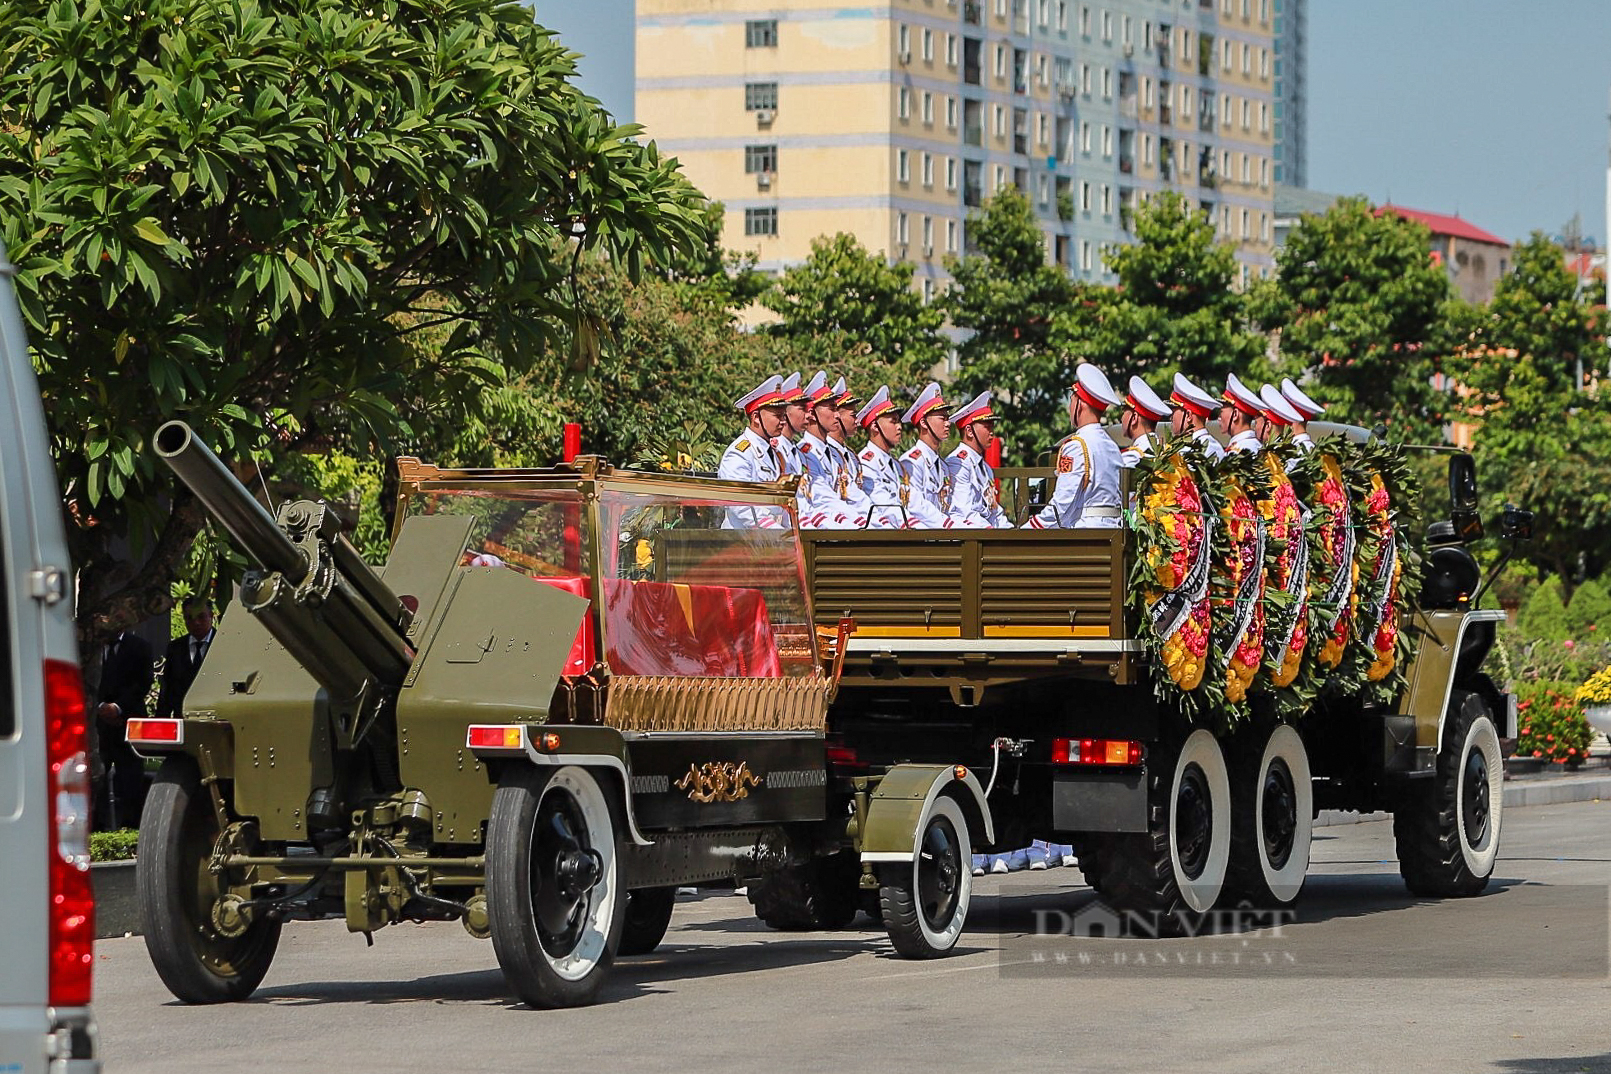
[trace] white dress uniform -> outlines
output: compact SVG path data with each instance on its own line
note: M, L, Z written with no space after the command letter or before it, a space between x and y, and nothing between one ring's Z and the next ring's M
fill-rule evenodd
M1193 415L1206 420L1219 404L1214 398L1182 374L1177 373L1174 378L1171 401ZM1204 453L1209 460L1216 461L1224 457L1225 449L1207 428L1193 428L1190 435L1193 441Z
M1156 451L1151 435L1144 433L1133 441L1130 446L1120 451L1121 466L1126 469L1135 468L1143 458L1151 455Z
M718 477L729 480L756 482L770 482L778 480L781 475L780 461L765 437L746 428L725 450L718 466ZM727 508L722 528L788 527L788 515L783 509L767 507L732 506ZM736 407L748 415L761 406L776 403L782 380L781 376L774 376L735 402Z
M1263 450L1264 446L1261 440L1251 431L1245 431L1234 436L1228 441L1225 449L1227 454L1239 452L1259 452Z
M1056 466L1056 479L1051 499L1041 511L1025 523L1025 528L1119 528L1122 516L1119 482L1119 449L1102 425L1094 422L1083 426L1061 444Z
M949 514L956 527L975 528L1011 528L1012 524L1000 504L993 468L978 452L965 445L959 445L945 460L950 489Z
M871 528L904 528L906 524L906 508L907 490L906 479L898 460L870 440L856 456L860 471L860 484L865 500L865 509ZM857 414L857 422L865 431L881 414L894 409L887 386L882 386Z
M838 529L856 528L860 526L859 512L844 500L840 493L846 486L843 464L838 457L836 446L807 431L802 436L798 450L804 466L804 478L801 488L801 526L811 528Z
M902 456L900 464L905 477L907 489L907 525L912 528L952 528L956 523L948 514L949 492L947 485L947 472L942 458L925 442L920 441Z
M1165 402L1139 376L1131 376L1129 383L1125 404L1153 426L1168 420L1173 412L1171 406ZM1125 468L1134 468L1142 459L1156 451L1152 434L1146 433L1139 437L1127 448L1121 452L1121 465Z

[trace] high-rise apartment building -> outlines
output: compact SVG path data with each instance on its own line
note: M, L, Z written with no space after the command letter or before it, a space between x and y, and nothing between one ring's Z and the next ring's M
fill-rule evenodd
M1275 100L1275 181L1290 187L1307 188L1306 95L1307 0L1274 0Z
M815 235L851 231L868 247L916 264L918 286L930 295L945 282L943 258L965 249L964 218L997 189L1013 184L1027 195L1042 223L1050 256L1079 278L1110 280L1100 256L1104 245L1129 241L1133 207L1159 190L1177 190L1204 208L1236 249L1245 280L1272 268L1274 105L1274 0L899 0L877 5L851 0L637 0L635 117L708 195L725 203L728 244L759 251L762 268L776 270L805 258Z

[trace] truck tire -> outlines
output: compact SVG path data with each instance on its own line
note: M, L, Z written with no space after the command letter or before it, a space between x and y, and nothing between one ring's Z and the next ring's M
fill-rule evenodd
M213 908L225 890L207 866L220 833L208 794L204 791L195 761L186 755L171 755L164 761L147 796L140 823L140 845L136 863L136 883L142 929L151 960L166 988L183 1003L208 1004L244 1000L258 987L273 961L281 931L281 922L263 917L255 918L238 937L222 935L213 922Z
M551 770L516 764L500 779L488 821L486 855L486 893L492 943L500 966L516 998L530 1006L550 1008L579 1006L593 1003L617 952L628 899L621 889L615 829L610 801L596 779L587 769L571 765Z
M911 959L932 959L949 953L958 942L967 916L971 895L971 849L967 824L959 803L942 794L931 802L920 823L917 854L913 862L880 866L880 907L883 924L897 953Z
M620 942L616 953L620 956L633 956L652 953L663 940L673 914L676 892L676 887L659 887L633 890L627 893L627 903Z
M845 928L853 921L861 906L860 880L861 866L854 852L845 851L771 872L748 885L748 895L759 919L770 927L782 931L829 931Z
M1478 894L1488 885L1496 860L1502 820L1503 774L1498 732L1489 703L1480 693L1456 690L1451 698L1433 779L1413 783L1394 811L1394 830L1401 875L1412 894L1431 897L1464 897Z
M1089 883L1112 909L1149 916L1159 934L1183 931L1213 908L1220 895L1227 872L1230 846L1230 787L1224 755L1218 740L1204 728L1190 733L1176 750L1158 750L1148 773L1149 832L1093 835L1080 844L1080 865Z
M1231 795L1231 847L1222 905L1246 904L1258 909L1288 907L1298 899L1309 866L1313 829L1313 789L1306 749L1301 735L1290 725L1278 724L1266 734L1262 730L1239 736L1230 749L1229 768Z

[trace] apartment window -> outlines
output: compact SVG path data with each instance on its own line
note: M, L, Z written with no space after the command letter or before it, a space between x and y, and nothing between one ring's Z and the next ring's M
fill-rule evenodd
M932 93L928 91L924 91L922 95L922 120L925 125L932 125L934 120L933 99Z
M996 0L995 7L995 13L998 18L1005 18L1007 7L1007 0Z
M958 106L956 98L948 96L946 102L946 123L947 127L954 130L958 124Z
M778 93L778 85L773 81L763 83L747 83L745 87L745 109L751 111L764 109L773 110L777 109Z
M1080 182L1080 208L1082 212L1090 212L1091 208L1091 184L1087 181Z
M904 212L898 212L896 218L896 241L903 246L909 242L909 232L908 215Z
M1113 37L1113 25L1111 12L1104 10L1101 17L1102 33L1102 37L1105 42L1111 42Z
M1090 123L1086 121L1082 121L1080 127L1080 140L1082 152L1087 153L1091 152L1092 146L1092 128Z
M1088 272L1092 270L1093 266L1093 259L1092 244L1087 240L1083 240L1081 244L1080 262L1082 270Z
M1091 30L1091 8L1087 5L1082 5L1080 12L1079 31L1083 36L1089 37Z
M1250 75L1252 70L1251 61L1251 49L1250 45L1243 43L1241 47L1241 70L1243 75Z
M946 187L948 190L955 191L957 186L957 162L955 158L948 158L946 160L945 172L946 170Z
M1127 47L1133 46L1133 21L1131 16L1127 14L1122 17L1122 27L1121 36L1123 44Z
M1270 241L1270 223L1267 214L1260 213L1260 231L1262 240L1266 242Z
M946 37L946 61L949 67L954 68L958 67L958 53L959 49L957 35L948 33Z
M1224 39L1221 45L1221 67L1223 71L1231 71L1233 63L1233 43L1228 39Z
M933 217L924 214L922 222L922 241L926 251L932 248L933 242Z
M1221 96L1221 111L1220 109L1222 127L1230 128L1233 119L1232 106L1232 98L1228 93Z
M1245 98L1241 100L1241 125L1244 130L1250 129L1250 101Z
M1261 79L1267 80L1270 75L1270 58L1268 49L1261 48L1259 51L1259 71Z
M745 147L745 170L746 174L769 173L777 172L777 147L774 143L770 145L749 145Z
M756 236L760 235L773 236L778 235L778 211L776 207L746 208L745 213L745 234L749 236Z
M922 155L922 182L925 187L932 187L934 178L933 159L931 154L925 151Z
M1004 166L998 165L994 167L994 179L992 191L1001 191L1006 185L1006 170Z
M902 23L898 28L897 39L897 50L900 57L904 60L910 56L910 27Z
M947 239L946 244L947 251L951 253L956 253L958 246L958 225L956 221L952 220L948 220L946 226Z
M1101 81L1102 87L1102 94L1105 99L1111 99L1112 95L1112 70L1108 68L1103 68Z
M1106 215L1111 215L1112 211L1112 187L1108 184L1103 184L1101 188L1101 212Z
M1270 11L1269 0L1260 0L1259 11L1259 18L1261 22L1267 23L1269 20L1269 13Z
M1250 236L1250 211L1244 208L1240 213L1240 237L1247 240Z
M904 183L909 181L909 152L905 149L898 149L896 156L896 163L897 181Z
M922 35L922 57L925 62L932 62L934 58L934 43L932 30L928 28L924 28Z
M1221 209L1220 231L1224 234L1228 236L1231 228L1230 215L1230 208L1226 206Z
M1251 159L1247 153L1240 154L1241 161L1241 182L1245 184L1249 183L1251 179Z
M1068 28L1067 7L1067 0L1057 0L1056 9L1056 27L1059 32L1066 32Z
M1089 95L1091 91L1091 70L1089 64L1080 64L1080 75L1081 93Z
M1037 185L1037 201L1043 208L1049 204L1050 196L1050 186L1048 177L1043 173L1038 176Z
M1006 133L1006 128L1005 109L1001 104L994 106L994 135L998 138L1004 137Z
M934 281L930 278L925 278L922 282L922 294L924 303L927 304L933 301L934 295Z
M1037 111L1036 118L1037 144L1043 146L1047 145L1049 141L1049 126L1047 114L1038 112Z
M1267 102L1260 102L1259 107L1259 128L1262 133L1269 133L1270 128L1269 117L1269 107Z
M1154 162L1154 140L1152 134L1145 134L1142 139L1143 153L1143 163L1150 165Z
M1104 157L1110 157L1113 152L1113 131L1112 127L1108 125L1104 125L1102 129L1102 153Z
M995 49L994 60L994 74L997 79L1002 79L1006 78L1007 64L1006 46L1002 45L997 45Z
M750 20L745 23L747 48L767 48L776 47L778 42L778 24L776 19L768 20ZM776 234L775 229L761 234Z
M1152 109L1155 103L1154 92L1154 85L1153 80L1149 77L1142 78L1142 86L1143 106L1147 109Z
M1266 158L1260 158L1260 185L1266 187L1269 185L1269 175L1270 161Z
M910 114L910 89L902 85L897 92L897 114L900 119L905 120L909 118Z
M1242 0L1241 7L1241 16L1243 20L1248 20L1251 16L1251 0Z
M1228 179L1232 176L1232 156L1230 150L1223 150L1221 156L1221 162L1220 173Z
M1044 54L1039 54L1036 60L1037 80L1042 87L1049 86L1049 70L1048 57Z
M1182 84L1180 87L1180 96L1181 112L1183 116L1190 117L1192 110L1192 97L1191 86Z
M1049 20L1049 16L1050 4L1049 0L1038 0L1037 4L1038 24L1043 30L1047 27Z

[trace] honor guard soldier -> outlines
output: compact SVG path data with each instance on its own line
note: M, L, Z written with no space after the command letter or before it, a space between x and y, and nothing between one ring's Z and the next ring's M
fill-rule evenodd
M784 474L804 475L804 468L794 437L799 435L806 423L807 406L805 393L801 386L801 375L796 372L788 375L783 381L780 387L784 409L785 422L779 435L774 438L773 444L780 456Z
M930 381L901 420L916 427L918 442L902 456L900 461L907 483L907 526L914 528L950 528L955 525L947 511L949 496L946 467L940 450L950 433L949 409L944 402L939 384Z
M1083 362L1076 367L1076 377L1067 411L1075 432L1061 443L1056 464L1056 479L1050 502L1024 524L1026 528L1119 528L1122 514L1119 486L1119 448L1100 423L1105 410L1121 402L1105 375L1094 366Z
M799 494L801 526L809 528L850 528L857 524L855 513L845 501L842 494L847 484L845 468L836 448L826 435L828 427L838 428L834 404L837 392L826 384L826 372L819 371L804 389L807 417L797 449L803 465L804 475Z
M1281 385L1281 393L1294 410L1299 413L1301 420L1293 424L1293 440L1304 453L1313 452L1315 445L1307 429L1307 423L1325 412L1326 408L1309 397L1289 378L1284 378Z
M1129 382L1129 391L1125 399L1119 426L1131 440L1131 445L1120 453L1121 467L1134 468L1143 458L1156 452L1154 441L1158 424L1171 418L1172 409L1140 377L1132 376Z
M951 424L959 430L961 443L952 451L945 461L950 492L948 514L956 526L972 528L1010 528L1012 524L1001 507L993 469L986 460L986 454L993 439L994 416L991 407L992 393L986 391L952 413Z
M1210 460L1216 461L1224 456L1225 449L1214 437L1207 426L1220 406L1219 401L1182 374L1178 373L1174 376L1171 400L1177 407L1172 417L1171 430L1176 437L1188 435Z
M824 417L824 427L830 447L840 467L839 497L852 509L857 517L854 523L858 528L866 524L869 500L863 484L862 462L851 441L857 426L858 400L841 375L834 386L831 400L832 424ZM822 413L828 413L826 403Z
M904 528L906 520L907 479L893 452L899 440L901 423L887 386L882 386L857 413L856 420L867 436L867 443L857 457L861 465L862 488L866 496L869 524L875 528Z
M1275 438L1288 431L1303 419L1276 387L1265 383L1261 388L1259 394L1262 404L1261 422L1256 425L1255 431L1265 445L1270 445Z
M1262 402L1256 393L1249 389L1233 374L1228 374L1224 398L1227 405L1221 409L1221 427L1229 439L1226 446L1227 452L1249 451L1258 452L1264 447L1254 430L1253 423L1262 416Z
M782 472L780 459L771 441L780 433L785 421L781 376L774 375L750 392L735 401L735 407L747 416L747 428L725 450L718 466L718 477L735 481L771 482L779 479ZM723 528L779 527L787 525L786 518L776 508L736 506L728 508Z

